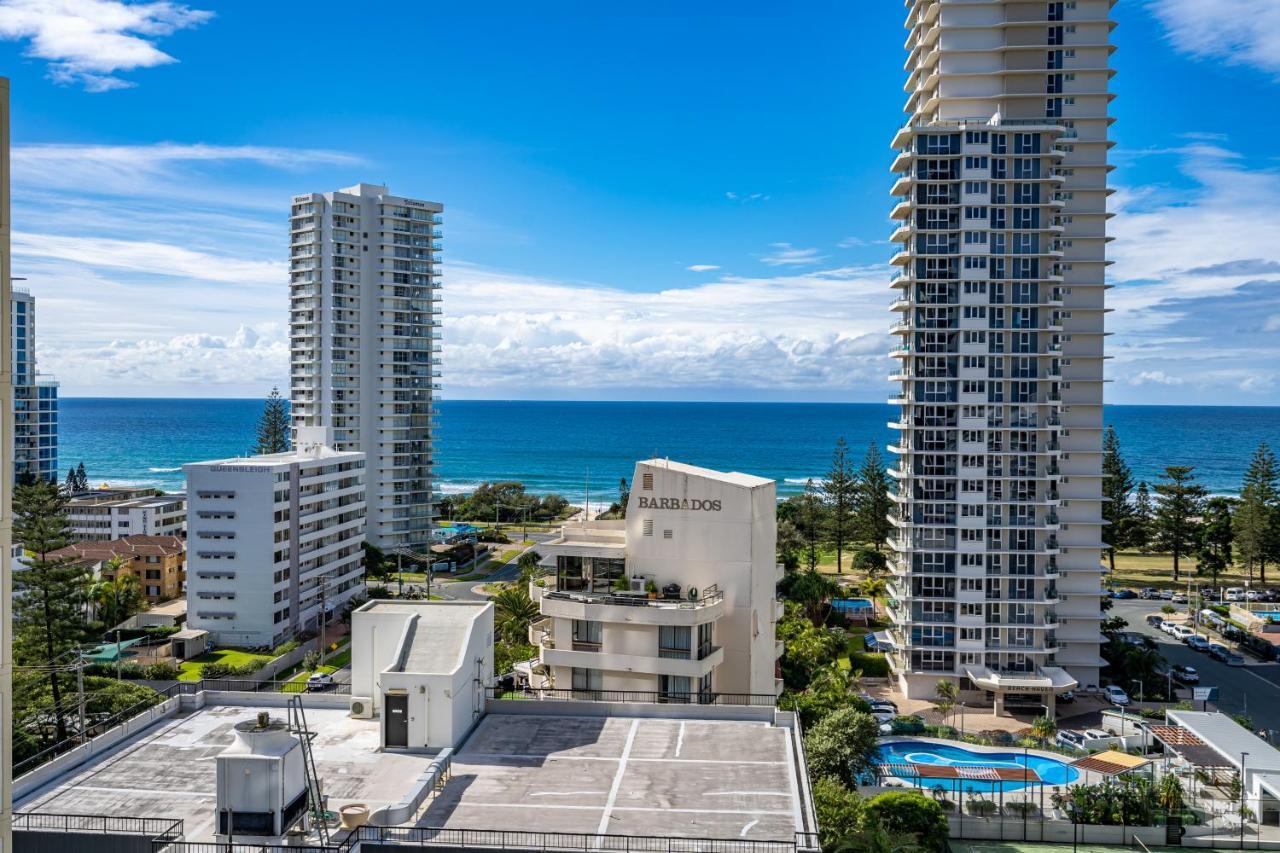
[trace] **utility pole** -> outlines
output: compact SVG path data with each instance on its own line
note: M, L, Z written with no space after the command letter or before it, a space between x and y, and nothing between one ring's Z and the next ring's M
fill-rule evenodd
M79 725L81 740L83 743L86 733L85 693L84 688L84 666L83 649L77 647L77 679L78 709Z
M398 549L396 552L397 564L398 590L398 596L403 598L403 583L402 550Z
M120 631L117 627L115 631L116 639L116 666L117 682L121 681L121 665L122 661L121 650Z

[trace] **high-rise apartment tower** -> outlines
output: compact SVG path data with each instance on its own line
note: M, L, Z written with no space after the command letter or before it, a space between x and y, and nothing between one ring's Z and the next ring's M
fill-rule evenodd
M428 544L433 516L433 395L439 374L438 267L440 204L390 195L388 187L361 183L335 192L294 196L291 213L291 408L295 435L299 427L328 427L336 450L366 453L367 539L384 550Z
M993 697L999 712L1010 697L1053 706L1054 696L1079 684L1097 683L1100 659L1101 440L1109 132L1111 0L1016 2L1008 0L907 0L907 122L894 137L896 277L892 281L897 394L896 480L891 605L894 673L911 697L931 696L940 677Z
M12 607L12 559L11 550L13 463L9 452L0 452L0 853L8 853L12 848ZM11 283L10 134L9 79L0 76L0 353L9 353L12 348L10 311ZM7 357L0 360L0 447L8 447L13 433L12 367Z
M14 288L11 297L11 311L13 358L13 388L15 412L14 433L14 477L26 475L46 481L58 480L58 383L50 376L38 374L36 370L35 339L35 299L26 289Z

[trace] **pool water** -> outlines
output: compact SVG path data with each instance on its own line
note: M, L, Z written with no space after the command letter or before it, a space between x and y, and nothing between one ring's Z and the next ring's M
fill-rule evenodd
M925 789L931 789L939 785L948 791L958 788L961 792L992 793L1003 790L1007 792L1040 785L1065 785L1077 782L1081 772L1062 761L1036 755L1011 752L975 752L957 746L920 741L897 741L879 745L877 761L884 763L1009 768L1021 771L1025 766L1038 775L1043 782L1000 781L936 779L909 777L903 779Z
M835 599L831 601L831 605L837 612L858 612L872 609L872 602L868 599Z

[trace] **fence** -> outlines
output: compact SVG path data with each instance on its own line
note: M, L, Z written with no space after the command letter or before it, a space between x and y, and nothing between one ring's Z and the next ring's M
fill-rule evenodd
M192 682L176 682L163 689L157 689L157 697L147 699L108 717L96 720L86 726L85 731L53 744L13 765L13 779L35 769L45 763L145 714L151 713L166 700L176 696L193 695L206 691L262 693L296 693L319 692L335 695L350 695L350 684L336 683L311 692L305 682L256 681L249 679L211 679Z
M493 700L532 700L590 701L613 703L669 704L727 705L731 706L776 707L778 698L772 694L634 691L583 689L531 688L505 690L501 688L486 688L486 698Z
M411 846L461 848L517 849L544 851L608 851L612 853L791 853L819 849L816 836L806 833L797 834L791 841L614 835L603 834L412 827L375 827L363 826L347 840L349 846L354 839L361 845Z
M181 838L183 831L183 821L179 819L60 814L32 812L13 814L12 826L15 831L28 831L144 835L160 840Z

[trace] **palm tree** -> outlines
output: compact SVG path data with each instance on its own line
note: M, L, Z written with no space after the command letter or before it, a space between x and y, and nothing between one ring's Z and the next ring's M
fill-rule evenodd
M1168 814L1183 810L1183 790L1180 780L1171 773L1167 773L1162 777L1157 790L1158 801Z
M935 688L935 706L942 716L944 723L948 713L956 706L958 697L958 687L954 682L944 679L939 679Z
M498 632L505 642L516 643L527 642L528 629L530 625L540 614L539 606L530 598L526 587L518 585L505 587L493 597Z
M854 834L841 839L827 849L826 853L922 853L923 849L914 833L891 833L878 826L865 828Z
M521 581L526 583L538 572L538 565L542 558L537 551L530 549L520 554L517 560L517 564L520 570L520 577Z
M1031 729L1033 735L1040 740L1042 746L1057 734L1057 725L1054 719L1046 715L1040 717L1033 721Z

